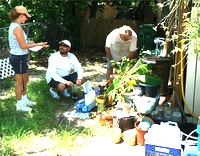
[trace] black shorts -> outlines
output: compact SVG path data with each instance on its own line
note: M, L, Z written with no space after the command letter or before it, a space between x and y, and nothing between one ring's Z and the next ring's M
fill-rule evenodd
M61 77L68 81L72 81L75 85L78 76L76 72L73 73L63 77ZM57 88L57 87L61 82L56 81L53 79L51 79L51 80L48 84L50 87Z
M16 55L10 54L9 59L11 65L16 75L17 74L22 74L27 73L28 66L27 61L28 57L28 53L27 55Z

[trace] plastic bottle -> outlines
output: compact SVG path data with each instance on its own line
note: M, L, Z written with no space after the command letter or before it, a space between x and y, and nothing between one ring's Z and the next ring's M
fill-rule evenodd
M197 146L198 147L198 151L200 151L200 117L199 115L199 119L197 125L198 141Z
M74 84L72 86L72 98L73 100L77 100L78 96L77 90L78 92L77 86L78 85Z
M172 108L168 106L166 108L165 106L164 115L164 121L171 121L172 117Z
M172 121L179 123L181 123L182 119L182 116L179 108L173 108Z

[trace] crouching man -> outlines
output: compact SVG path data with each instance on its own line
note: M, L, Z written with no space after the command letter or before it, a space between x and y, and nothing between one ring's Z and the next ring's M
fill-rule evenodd
M51 87L50 90L49 90L53 98L57 99L61 98L60 97L57 92L62 92L62 93L65 97L69 97L70 95L67 90L67 89L69 86L73 86L74 84L78 85L82 85L83 83L83 69L80 63L75 55L69 52L69 51L71 47L71 43L67 40L64 40L59 42L59 51L54 53L49 57L48 64L48 68L46 74L46 79L49 86Z

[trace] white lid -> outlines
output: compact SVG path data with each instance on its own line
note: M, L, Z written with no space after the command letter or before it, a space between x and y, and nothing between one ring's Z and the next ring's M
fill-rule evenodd
M83 83L83 87L84 93L89 93L91 89L91 85L90 81L85 81L87 82Z

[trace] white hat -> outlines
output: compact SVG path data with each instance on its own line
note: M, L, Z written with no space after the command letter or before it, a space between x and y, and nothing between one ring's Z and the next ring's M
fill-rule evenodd
M60 41L59 44L62 43L63 43L69 46L70 47L71 47L71 43L67 40L62 40L64 41Z
M131 30L132 31L131 27L125 25L119 28L119 33L123 35L125 35L125 31L127 30Z

